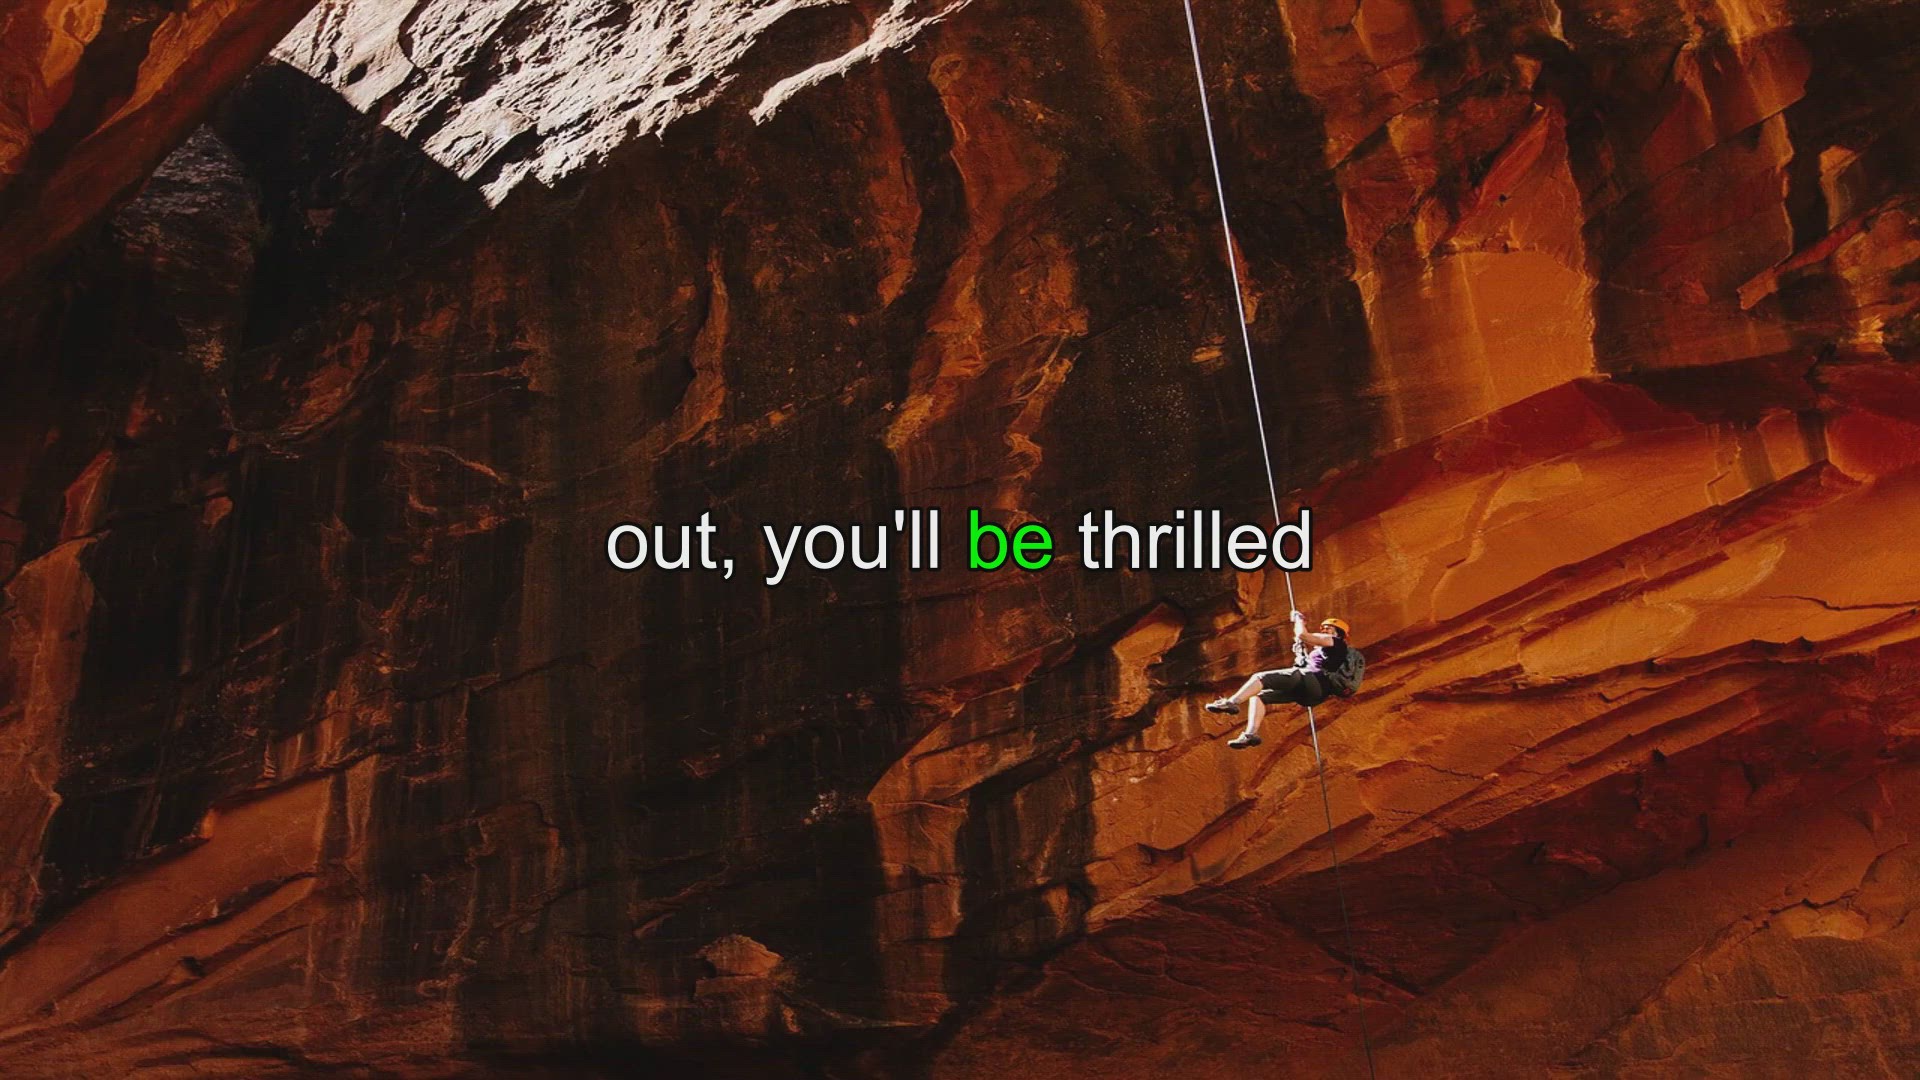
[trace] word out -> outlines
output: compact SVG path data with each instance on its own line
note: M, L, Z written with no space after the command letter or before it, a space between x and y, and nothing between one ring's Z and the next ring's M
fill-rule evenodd
M685 570L693 567L696 535L699 568L709 571L721 571L729 580L733 573L733 562L730 558L715 562L711 541L718 530L710 521L710 512L702 512L698 523L673 526L656 524L648 528L634 523L621 523L610 529L606 542L607 557L615 568L625 571L636 570L649 563L664 570ZM669 555L670 540L678 533L678 549ZM633 553L631 559L624 556L629 550Z

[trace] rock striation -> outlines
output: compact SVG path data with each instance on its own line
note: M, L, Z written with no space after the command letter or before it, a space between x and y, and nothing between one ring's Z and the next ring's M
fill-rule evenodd
M244 76L309 9L313 0L8 0L0 9L0 179L0 284L43 257L136 188L203 118L216 96Z
M1267 497L1178 6L1144 0L618 3L325 0L125 204L0 304L0 1039L9 1075L204 1074L932 1076L1360 1076L1363 1020L1384 1076L1877 1076L1918 1071L1920 726L1920 369L1917 365L1920 4L1890 0L1239 1L1198 11L1279 490L1315 511L1315 568L1294 578L1302 608L1349 618L1370 659L1366 692L1319 711L1327 804L1304 729L1240 755L1200 703L1284 653L1288 587L1277 575L1051 568L1039 573L810 573L764 590L751 538L761 522L885 521L896 506L972 507L1065 525L1092 507L1147 521L1198 505L1257 519ZM707 511L737 543L738 576L614 572L601 552L614 521L692 521ZM189 92L212 96L228 68L209 59Z

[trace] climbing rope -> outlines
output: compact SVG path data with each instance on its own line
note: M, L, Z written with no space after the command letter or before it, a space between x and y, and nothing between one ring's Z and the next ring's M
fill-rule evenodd
M1209 157L1219 210L1239 329L1242 339L1267 485L1275 523L1281 516L1274 469L1266 433L1251 340L1223 180L1210 111L1199 42L1191 0L1182 0L1191 50ZM1325 829L1347 954L1347 966L1355 997L1359 1027L1369 1077L1377 1077L1359 982L1355 950L1334 826L1324 758L1319 742L1314 707L1308 706L1307 714L1312 748L1316 762L1325 818ZM1298 610L1290 571L1283 570L1290 610Z

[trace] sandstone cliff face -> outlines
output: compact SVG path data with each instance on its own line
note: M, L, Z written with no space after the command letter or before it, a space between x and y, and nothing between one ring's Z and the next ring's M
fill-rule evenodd
M0 284L50 251L146 178L200 120L216 95L244 75L306 12L313 0L9 0L0 7L0 226L7 241L0 249Z
M23 1076L141 1068L248 1076L359 1067L415 1076L659 1067L823 1075L1359 1075L1360 1002L1385 1075L1879 1075L1920 1069L1914 1005L1920 598L1920 371L1913 368L1920 5L1908 3L1236 3L1200 12L1280 486L1317 512L1315 570L1295 577L1303 608L1347 615L1371 657L1368 692L1320 713L1354 942L1343 937L1305 732L1235 755L1198 705L1282 649L1287 591L1278 577L1165 573L825 574L762 590L746 539L762 521L880 520L898 505L982 506L1062 524L1094 506L1146 520L1199 504L1259 517L1266 489L1233 330L1179 11L1163 3L393 3L326 2L98 236L9 306L1 506L0 1064ZM688 520L709 508L739 542L740 577L613 573L600 550L613 520Z

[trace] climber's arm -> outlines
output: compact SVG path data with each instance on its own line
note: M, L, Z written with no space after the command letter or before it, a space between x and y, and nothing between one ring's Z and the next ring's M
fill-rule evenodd
M1296 639L1309 645L1321 647L1331 647L1335 645L1338 639L1332 634L1308 631L1306 627L1306 617L1301 611L1292 611L1293 623L1293 631Z

